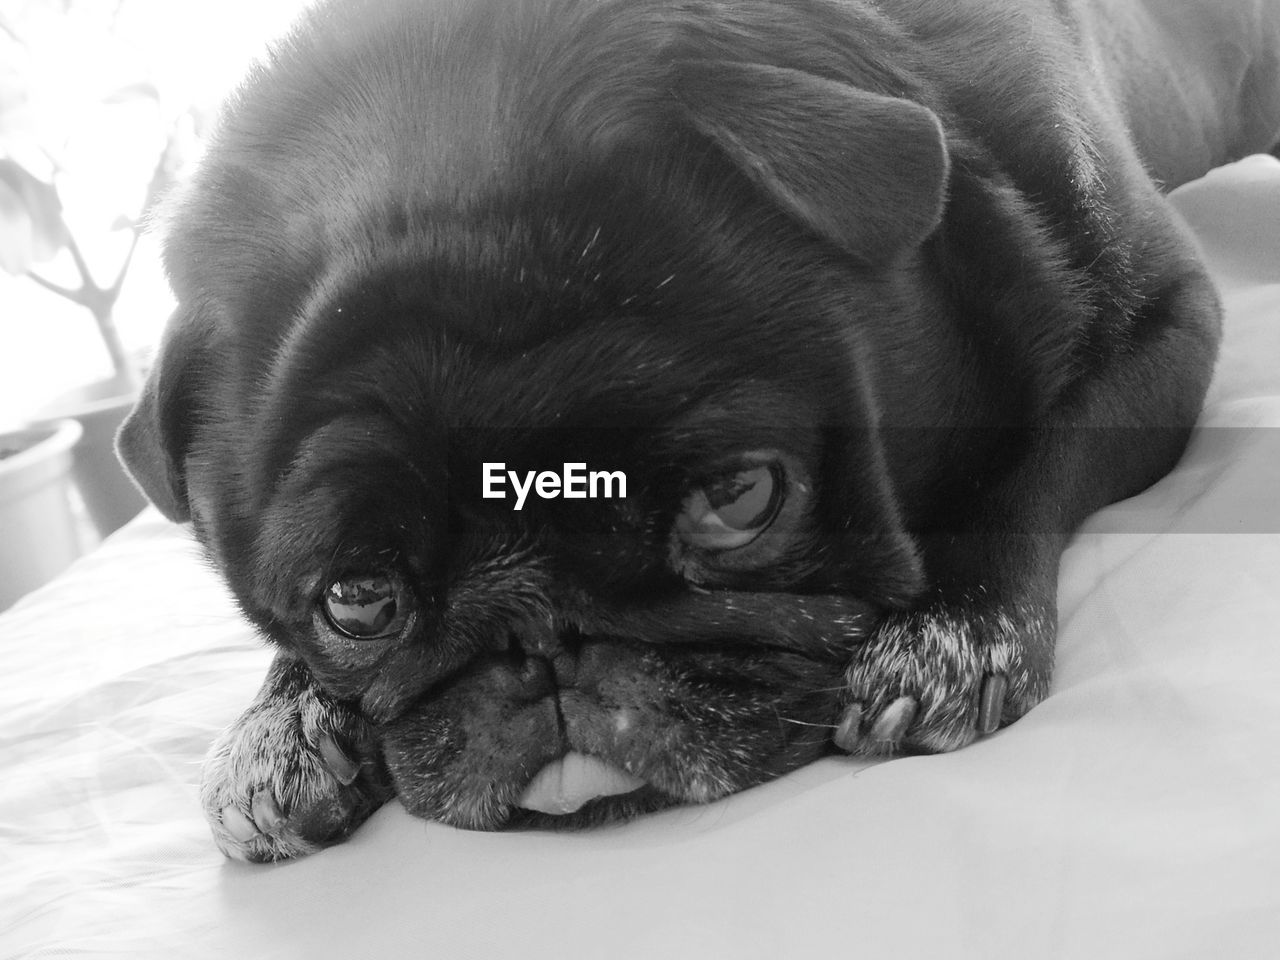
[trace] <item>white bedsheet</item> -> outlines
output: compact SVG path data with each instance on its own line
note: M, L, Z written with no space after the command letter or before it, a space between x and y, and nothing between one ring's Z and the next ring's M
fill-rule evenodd
M1175 195L1222 282L1228 313L1223 359L1200 431L1178 470L1144 495L1095 515L1072 544L1062 565L1059 663L1051 697L1015 726L956 754L869 764L833 758L726 801L581 834L472 833L417 821L392 802L346 844L294 864L253 866L226 862L212 846L197 801L198 764L211 737L252 697L269 659L181 531L149 512L63 576L0 619L0 957L652 957L1221 958L1280 958L1280 355L1280 161L1256 156L1182 189Z

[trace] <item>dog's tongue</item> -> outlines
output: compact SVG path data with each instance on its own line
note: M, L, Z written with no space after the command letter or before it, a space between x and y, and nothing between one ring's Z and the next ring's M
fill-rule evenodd
M518 803L520 807L553 815L562 815L573 813L589 801L598 797L614 795L630 792L644 785L644 781L594 757L576 752L572 752L546 765L527 786Z

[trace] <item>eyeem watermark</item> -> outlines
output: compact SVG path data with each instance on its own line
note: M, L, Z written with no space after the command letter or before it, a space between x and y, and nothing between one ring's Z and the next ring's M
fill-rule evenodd
M514 510L520 511L531 491L543 499L610 499L626 497L626 475L621 471L588 471L585 463L564 463L560 474L553 471L526 472L522 478L516 471L507 471L505 462L484 462L482 496L487 499L505 499L509 496L505 487L508 481L515 494Z

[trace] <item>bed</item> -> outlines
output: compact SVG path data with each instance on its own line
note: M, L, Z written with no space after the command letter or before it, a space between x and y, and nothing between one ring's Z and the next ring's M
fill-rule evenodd
M200 760L210 740L251 698L271 656L244 624L184 530L148 511L68 572L0 617L0 957L702 957L1247 958L1280 957L1280 391L1280 160L1254 156L1179 189L1173 196L1219 280L1227 308L1224 350L1201 426L1179 468L1151 490L1096 514L1073 540L1061 567L1059 660L1051 697L1017 724L956 754L868 762L832 757L730 799L583 833L474 833L414 820L393 801L344 844L297 862L257 867L226 861L213 847L196 798Z

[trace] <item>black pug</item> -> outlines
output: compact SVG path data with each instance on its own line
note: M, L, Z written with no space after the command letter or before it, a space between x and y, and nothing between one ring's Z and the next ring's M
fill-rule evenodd
M680 803L704 803L780 775L834 747L857 754L952 750L1017 719L1046 695L1054 655L1056 567L1067 536L1090 512L1151 485L1177 462L1210 378L1220 326L1215 290L1158 192L1280 139L1280 4L1237 0L732 0L334 0L307 16L231 100L201 169L178 206L165 257L179 305L142 400L120 435L121 456L161 511L193 526L250 620L280 650L259 697L212 749L202 800L225 853L252 861L296 856L345 836L393 794L414 814L467 828L588 823Z

